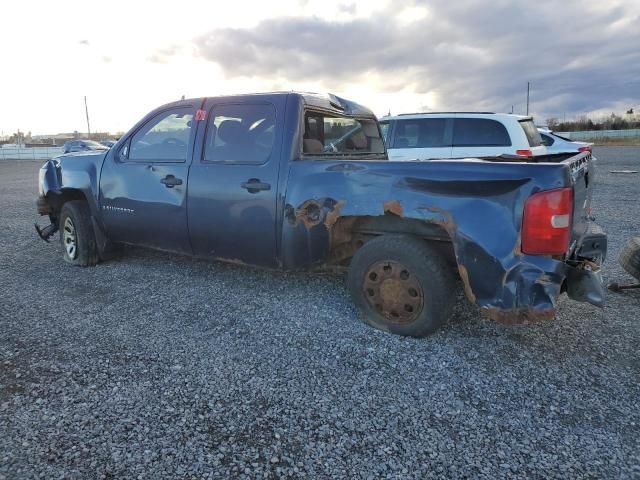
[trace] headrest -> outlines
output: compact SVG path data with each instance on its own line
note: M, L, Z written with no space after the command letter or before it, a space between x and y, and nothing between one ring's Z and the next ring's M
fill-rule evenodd
M244 126L238 121L230 120L225 120L219 125L217 133L218 137L227 144L240 144L244 142L246 134L246 130Z
M358 131L351 136L348 140L348 147L354 148L359 150L366 149L368 145L367 138L362 131Z
M303 139L303 153L323 153L323 144L319 140L315 139Z
M379 137L379 133L377 125L372 121L363 121L361 122L362 128L362 130L367 137Z

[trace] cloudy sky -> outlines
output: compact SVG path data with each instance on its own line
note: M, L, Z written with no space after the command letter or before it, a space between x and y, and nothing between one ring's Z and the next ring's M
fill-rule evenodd
M200 0L164 1L24 1L3 3L0 36L2 71L0 78L0 133L9 134L18 128L35 134L77 130L86 131L83 96L88 96L92 130L126 130L149 110L182 97L276 90L330 91L372 107L377 114L443 110L484 110L525 112L527 80L531 82L531 112L539 119L640 108L640 0L561 0L557 1L483 0L374 0L356 2L347 0L229 1Z

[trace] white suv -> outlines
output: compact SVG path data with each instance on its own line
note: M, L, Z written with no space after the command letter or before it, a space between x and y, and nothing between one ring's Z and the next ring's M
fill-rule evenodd
M380 122L385 139L390 160L422 160L444 158L490 157L504 155L520 156L524 159L547 155L546 147L542 143L540 135L531 117L487 112L453 112L451 113L433 113L403 114L381 118Z

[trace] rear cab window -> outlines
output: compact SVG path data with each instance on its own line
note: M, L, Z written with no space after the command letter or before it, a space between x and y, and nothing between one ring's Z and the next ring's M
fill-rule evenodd
M534 123L532 119L528 119L524 120L519 120L519 123L524 131L528 141L530 147L537 147L543 145L542 139L539 132Z
M383 140L375 118L364 118L345 116L333 113L308 110L304 116L302 153L306 156L320 156L325 157L329 156L348 157L366 159L384 157L385 149Z

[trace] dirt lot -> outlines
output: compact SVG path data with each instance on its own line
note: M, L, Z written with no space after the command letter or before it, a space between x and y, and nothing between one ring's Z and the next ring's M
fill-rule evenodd
M359 322L340 276L274 273L128 248L123 257L86 270L64 264L57 244L45 244L34 234L36 181L39 163L7 161L0 165L0 478L145 478L312 477L459 478L534 477L640 478L640 291L610 295L604 310L562 298L557 320L533 326L504 327L484 319L463 300L448 325L433 337L419 340L402 338L375 331ZM611 237L606 279L630 281L615 261L624 239L640 233L640 174L609 174L610 169L640 169L640 147L604 147L595 149L600 166L594 213Z

